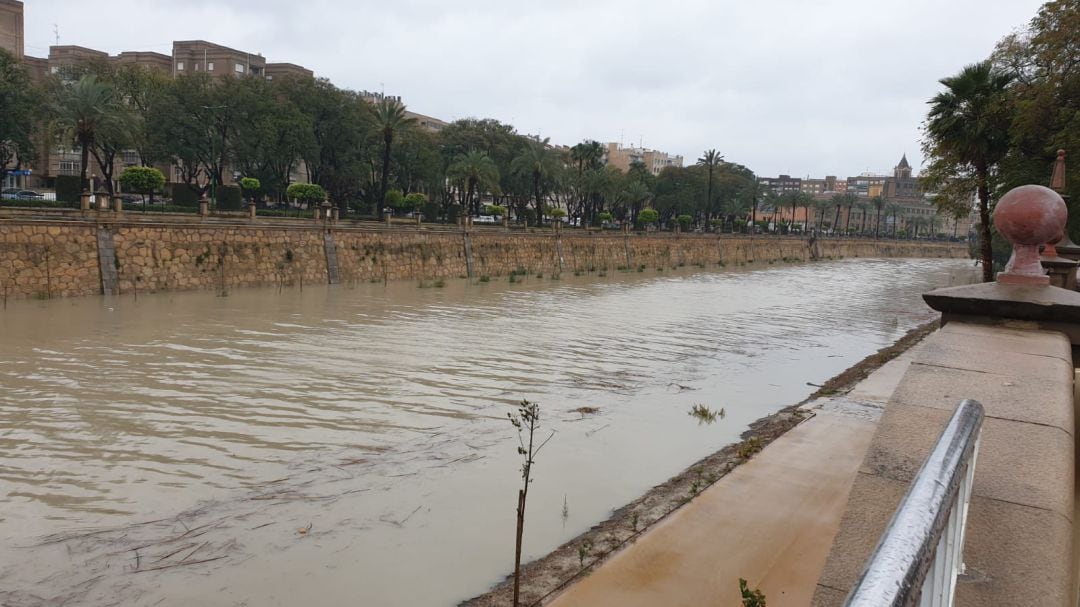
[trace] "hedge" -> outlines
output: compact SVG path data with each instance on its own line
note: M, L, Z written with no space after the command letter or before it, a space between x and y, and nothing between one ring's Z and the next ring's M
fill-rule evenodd
M199 192L195 187L185 183L173 183L166 187L171 191L171 196L173 204L177 206L197 207L199 198Z
M241 188L237 186L228 185L218 187L216 191L217 203L217 208L221 210L240 210L242 205L243 197Z
M56 177L55 189L57 201L72 203L78 203L80 199L81 189L81 180L80 176L60 175Z

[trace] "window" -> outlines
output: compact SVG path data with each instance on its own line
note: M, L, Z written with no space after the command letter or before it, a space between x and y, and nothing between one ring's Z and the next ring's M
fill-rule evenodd
M199 71L200 67L198 63L195 63L194 65L194 69L195 71Z
M80 175L80 162L71 160L61 160L59 163L59 172L63 175Z
M177 67L175 68L179 71L183 71L185 69L184 62L180 61L182 62L177 62Z
M214 71L214 62L208 62L207 65L207 70L210 71Z
M245 68L243 64L236 63L234 67L236 72L239 73L243 73L245 72Z

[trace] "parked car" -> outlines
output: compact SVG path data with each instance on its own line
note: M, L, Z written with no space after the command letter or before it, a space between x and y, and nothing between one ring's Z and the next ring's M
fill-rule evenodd
M4 198L19 200L43 200L45 195L31 190L21 190L13 188L7 188L9 189L4 189L2 193Z

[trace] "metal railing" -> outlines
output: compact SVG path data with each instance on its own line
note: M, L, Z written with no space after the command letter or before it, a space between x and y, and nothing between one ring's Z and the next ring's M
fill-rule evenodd
M964 400L958 406L906 493L858 581L847 598L845 607L947 607L953 604L957 576L964 571L962 556L966 521L984 413L982 405L975 400Z

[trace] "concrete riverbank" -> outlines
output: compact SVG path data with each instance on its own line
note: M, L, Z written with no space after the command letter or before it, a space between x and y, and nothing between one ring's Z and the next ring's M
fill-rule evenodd
M609 519L524 569L523 604L565 607L738 604L740 576L765 593L769 606L798 607L810 604L855 477L884 408L921 345L920 341L938 326L930 322L832 379L805 403L759 420L743 435L744 440L708 457L616 512ZM492 607L505 604L512 584L509 580L486 594L466 603L467 607Z
M0 296L6 298L45 298L201 289L224 291L236 287L300 285L464 278L476 280L518 274L555 276L619 270L653 272L676 268L863 257L963 258L968 255L964 244L860 239L822 239L812 246L805 239L771 236L650 234L480 228L464 230L448 226L384 226L356 223L323 224L310 221L265 219L246 222L216 219L197 220L186 216L52 217L9 215L0 217Z

